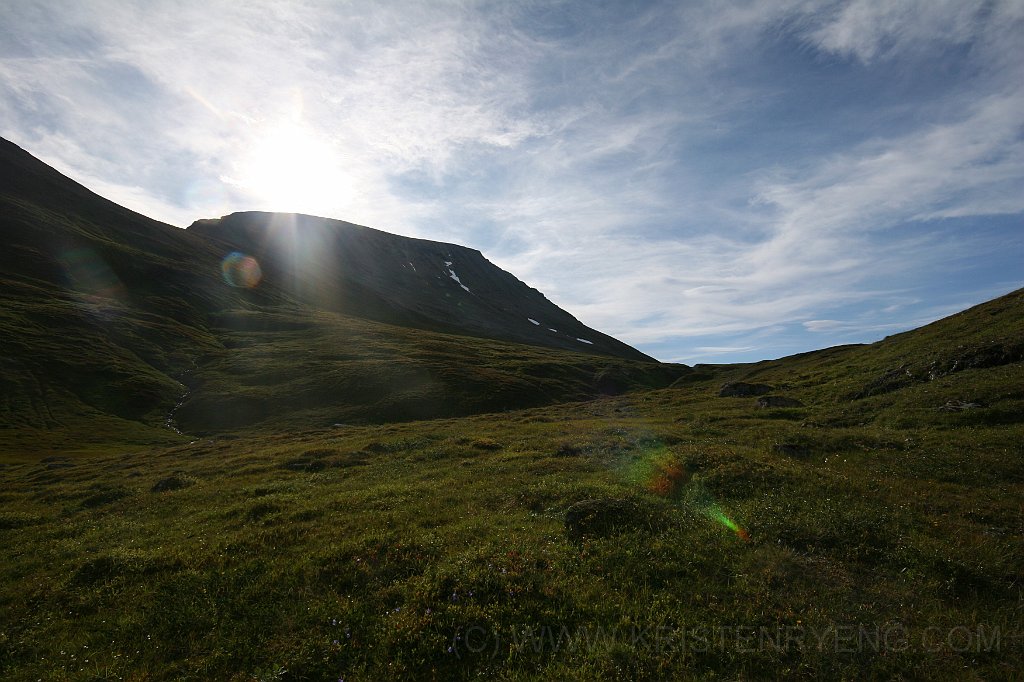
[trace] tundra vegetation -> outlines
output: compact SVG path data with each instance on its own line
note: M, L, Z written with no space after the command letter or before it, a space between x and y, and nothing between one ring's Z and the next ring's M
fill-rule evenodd
M451 245L403 242L401 270L319 273L343 303L332 309L304 290L291 258L265 259L262 271L238 252L250 224L225 243L211 222L198 231L171 228L106 202L4 141L0 151L0 469L0 679L31 680L734 679L1013 679L1023 669L1024 539L1024 290L871 345L838 347L751 365L664 365L583 325L477 253L451 251L462 284L440 270ZM325 239L368 229L320 221L315 230ZM564 339L527 317L539 309L559 319ZM379 259L382 263L396 241L378 233ZM429 261L439 272L417 284ZM463 312L473 324L455 330Z

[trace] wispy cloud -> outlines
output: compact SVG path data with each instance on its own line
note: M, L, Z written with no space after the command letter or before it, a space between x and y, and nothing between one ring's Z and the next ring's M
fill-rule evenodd
M788 239L803 239L816 232L838 232L857 226L862 230L883 230L902 222L965 215L1016 213L1024 210L1024 196L1011 190L1024 176L1024 138L1021 130L1024 95L1024 85L1019 93L994 95L969 107L966 117L950 123L936 124L895 139L875 139L849 152L835 156L799 180L770 179L764 182L758 198L779 209L778 226Z
M962 249L966 234L956 241L922 239L919 234L901 234L900 225L943 218L1020 213L1024 202L1012 186L1024 179L1021 139L1021 93L1011 80L996 78L991 92L978 100L973 90L916 112L930 120L897 136L880 131L847 149L831 150L791 165L751 170L742 182L730 181L730 190L750 198L747 208L730 212L730 224L716 226L716 237L692 236L693 209L701 209L700 199L668 195L661 187L657 200L644 205L661 209L649 222L676 213L675 239L635 241L613 229L596 233L576 206L562 204L567 230L578 232L571 248L557 248L550 239L509 262L586 319L641 345L714 334L741 333L782 324L806 322L804 328L820 333L859 331L862 338L890 329L906 328L907 320L865 324L837 321L830 327L807 319L820 309L839 309L891 297L896 291L866 290L863 285L913 268L926 269L950 258L952 249ZM749 41L751 32L774 30L786 16L795 24L797 36L822 50L867 61L963 43L994 34L1004 8L979 19L981 6L942 5L924 21L936 26L921 33L921 22L910 28L914 7L900 8L897 17L851 5L845 11L803 3L775 3L746 11L724 12L703 25L704 37L722 60L721 36L737 30ZM581 208L614 202L621 210L601 212L615 225L629 225L631 200L620 190L579 201ZM581 246L594 254L615 254L589 260L578 252ZM855 34L863 43L840 40ZM851 22L865 27L851 33ZM889 305L889 316L901 314ZM656 58L671 59L664 50Z
M1011 2L992 3L977 1L951 0L909 0L881 3L868 0L855 0L837 5L823 12L829 18L808 32L808 38L820 49L854 57L866 63L879 59L890 58L901 52L914 51L923 52L972 42L990 18L1001 20L1005 15L1019 13L1019 3Z

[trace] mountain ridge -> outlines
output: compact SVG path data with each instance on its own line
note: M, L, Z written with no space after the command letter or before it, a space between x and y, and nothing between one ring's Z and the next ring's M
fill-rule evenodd
M457 244L402 236L340 220L305 215L259 212L236 212L220 218L196 221L187 229L257 258L267 279L273 280L296 299L321 309L348 313L393 324L419 326L428 330L465 334L646 361L656 360L583 323L548 300L543 294L487 260L479 250ZM366 306L366 298L374 299L376 306Z

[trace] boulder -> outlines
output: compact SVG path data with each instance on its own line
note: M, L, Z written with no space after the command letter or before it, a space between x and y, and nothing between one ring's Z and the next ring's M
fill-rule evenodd
M783 396L763 396L757 399L757 406L759 409L776 408L787 408L804 407L804 404L799 400Z
M944 405L938 408L938 411L947 412L957 412L980 408L984 406L981 403L958 400L951 400Z
M719 397L748 397L765 395L773 390L772 386L764 384L737 382L729 382L722 386L719 393Z
M664 519L660 510L648 505L642 505L634 500L615 498L601 498L580 501L572 505L567 509L565 517L565 527L567 535L571 540L579 540L588 537L604 537L623 531L647 529L652 530L659 526Z

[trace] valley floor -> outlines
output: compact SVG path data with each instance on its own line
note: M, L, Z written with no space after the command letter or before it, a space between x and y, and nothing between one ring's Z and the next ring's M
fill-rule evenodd
M1009 679L1021 671L1024 594L1024 428L1008 409L990 424L982 411L938 412L945 397L934 383L916 389L922 403L873 404L870 419L841 401L802 408L758 409L753 398L718 398L717 379L681 388L477 417L286 434L266 433L199 439L168 447L110 448L106 453L6 462L0 469L0 537L6 550L0 560L0 676L7 680L182 679L270 680L491 679ZM1019 365L1012 365L1007 379L1021 380Z

